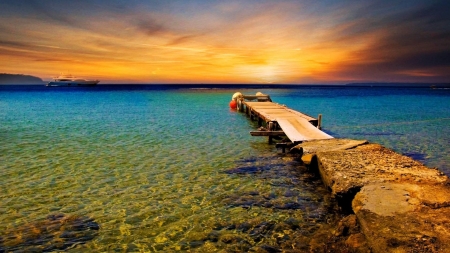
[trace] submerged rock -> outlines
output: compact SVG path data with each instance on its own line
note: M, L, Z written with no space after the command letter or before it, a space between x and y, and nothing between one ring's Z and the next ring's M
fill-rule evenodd
M317 174L313 173L297 160L297 154L287 154L282 157L278 156L255 158L236 161L236 167L225 171L228 175L252 178L263 181L271 186L269 190L255 188L254 190L231 192L221 199L221 203L230 208L245 208L250 214L253 209L280 213L280 217L285 216L286 220L270 220L254 219L244 220L239 223L221 223L213 227L211 232L204 238L205 244L213 243L231 253L239 247L240 251L251 252L367 252L368 248L364 235L360 231L354 215L354 219L344 220L342 225L337 223L340 219L336 214L337 208L336 203L321 181ZM197 251L201 252L204 248L200 247ZM340 228L340 234L335 233ZM340 145L348 147L350 145Z
M290 199L283 197L276 198L278 197L271 195L264 196L259 194L255 195L250 193L235 193L237 194L230 195L221 202L230 207L240 207L248 209L254 207L258 207L271 208L281 210L293 210L310 208L313 204L309 201L304 201L299 198L292 198Z
M259 252L263 253L272 252L332 252L339 253L360 252L367 253L371 252L364 235L362 234L355 215L351 215L346 217L338 217L332 223L318 224L313 225L305 223L301 220L291 218L278 222L261 220L256 218L239 224L217 224L210 233L202 239L190 242L181 242L182 249L186 250L190 249L194 252L205 252L205 248L200 247L209 243L213 243L226 252Z
M64 250L72 247L76 245L85 243L93 239L98 233L100 226L91 218L84 216L68 216L64 214L54 214L49 216L44 220L38 221L23 225L19 227L7 230L2 233L0 237L0 252L47 252L59 250Z

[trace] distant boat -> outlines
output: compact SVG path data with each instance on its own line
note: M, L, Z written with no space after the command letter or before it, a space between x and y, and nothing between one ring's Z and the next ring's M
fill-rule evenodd
M94 86L96 85L101 81L97 80L88 80L81 78L79 78L69 74L64 74L53 78L54 80L46 84L46 86L53 87L64 86L68 87L71 86L75 87L82 86Z

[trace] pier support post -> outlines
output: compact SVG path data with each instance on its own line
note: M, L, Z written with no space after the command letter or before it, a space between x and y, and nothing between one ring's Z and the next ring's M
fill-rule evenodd
M322 114L319 114L318 117L318 123L317 128L320 129L322 128Z
M285 153L285 148L286 150L287 144L285 143L280 143L276 144L276 146L277 149L280 148L282 149L282 153Z
M244 111L243 104L241 99L238 99L237 102L237 108L239 112L243 112Z

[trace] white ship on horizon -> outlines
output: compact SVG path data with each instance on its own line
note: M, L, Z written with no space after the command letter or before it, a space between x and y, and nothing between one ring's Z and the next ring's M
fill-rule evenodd
M65 86L69 87L70 86L75 86L73 87L82 86L94 86L96 85L101 81L97 80L88 80L81 78L76 77L70 74L63 74L56 77L54 77L53 80L46 84L46 86L52 87Z

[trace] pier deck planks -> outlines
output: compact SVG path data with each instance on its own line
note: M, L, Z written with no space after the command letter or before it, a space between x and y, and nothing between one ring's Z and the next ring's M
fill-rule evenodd
M315 127L309 122L306 119L299 117L295 118L277 118L277 122L288 138L293 142L301 142L311 140L315 140L332 139L333 137L327 134Z
M333 139L333 137L325 133L313 125L313 123L317 123L317 119L302 113L272 102L252 102L244 101L243 103L252 114L256 115L266 122L276 122L289 139L293 142L299 142L313 140Z

